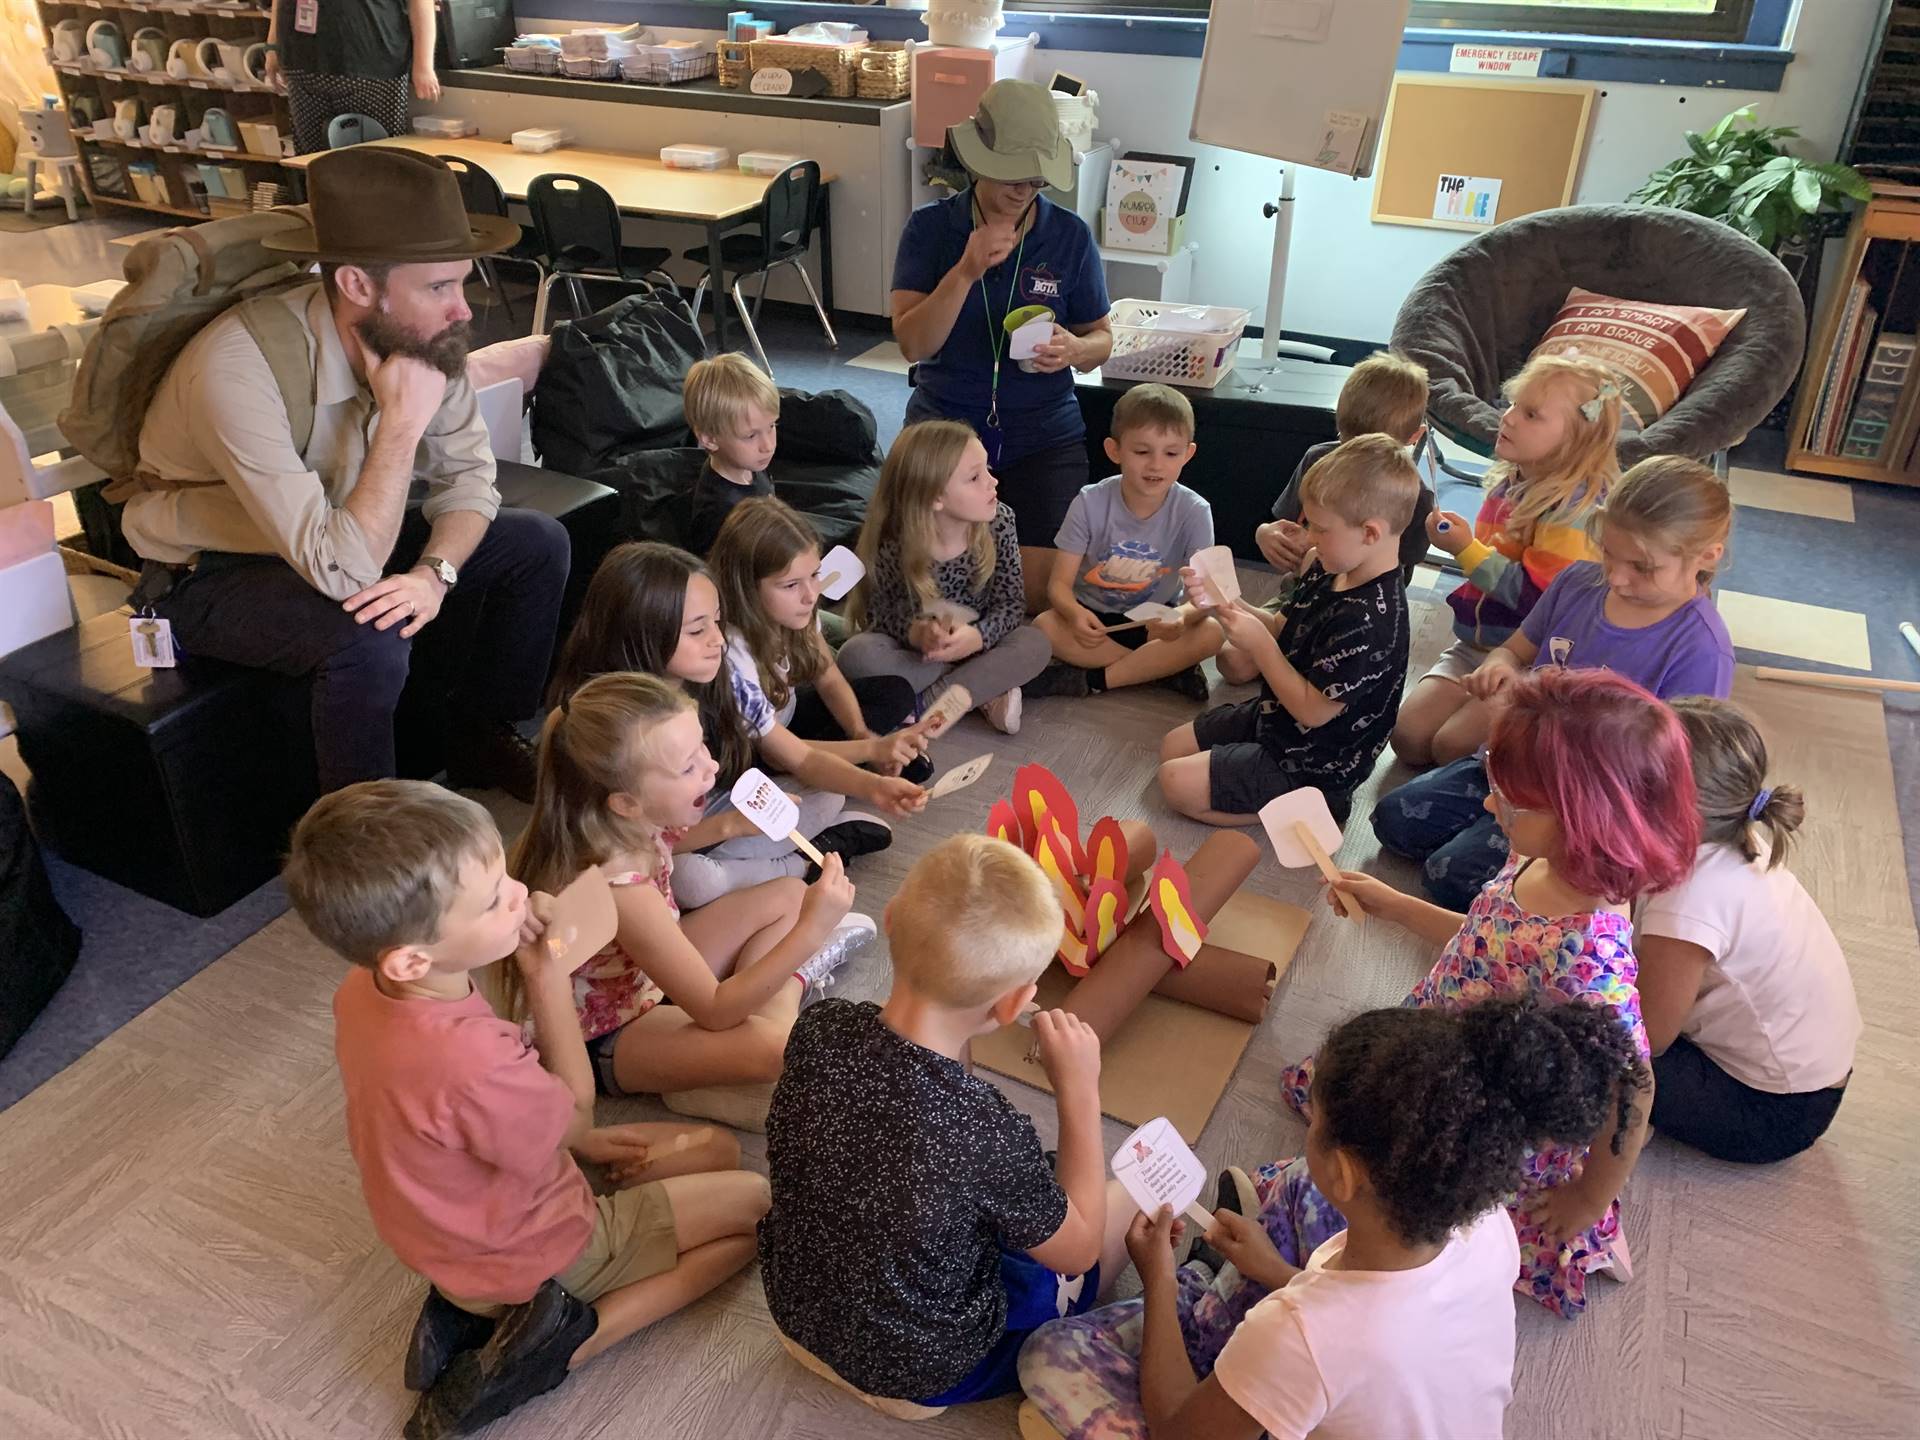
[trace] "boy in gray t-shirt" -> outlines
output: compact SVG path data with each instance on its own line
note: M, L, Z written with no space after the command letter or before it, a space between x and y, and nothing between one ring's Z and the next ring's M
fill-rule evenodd
M1199 664L1220 649L1224 634L1186 600L1178 572L1196 551L1214 544L1210 504L1177 478L1194 452L1192 408L1184 396L1166 386L1148 384L1132 388L1117 403L1105 450L1121 473L1081 489L1055 537L1056 554L1048 585L1049 609L1034 620L1052 644L1055 662L1024 690L1028 696L1079 695L1161 680L1192 699L1206 700L1209 687ZM1140 623L1128 620L1126 611L1147 602L1178 608L1178 617Z

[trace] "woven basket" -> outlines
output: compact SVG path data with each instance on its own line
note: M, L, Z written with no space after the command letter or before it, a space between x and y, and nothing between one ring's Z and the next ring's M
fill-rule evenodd
M750 43L722 40L716 44L716 81L722 88L743 88L751 72Z
M861 98L877 100L898 100L908 98L911 93L911 60L913 41L884 41L869 44L860 55L856 72L856 94Z
M779 68L791 71L813 70L826 79L829 94L836 98L851 98L855 92L855 76L860 56L869 48L865 42L841 46L798 44L783 40L761 40L750 43L751 70Z

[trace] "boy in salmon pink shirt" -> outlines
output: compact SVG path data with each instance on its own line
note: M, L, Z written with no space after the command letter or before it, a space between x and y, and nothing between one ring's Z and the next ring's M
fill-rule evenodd
M400 1261L432 1284L408 1348L406 1385L423 1393L404 1431L417 1440L468 1433L560 1383L573 1367L707 1292L753 1259L755 1226L769 1204L765 1181L738 1169L738 1143L710 1127L642 1124L594 1127L594 1082L572 1002L573 934L546 934L550 902L506 876L501 842L489 814L476 803L421 781L375 781L351 786L320 799L296 827L285 877L295 908L316 937L354 965L334 996L337 1059L345 1092L348 1136L375 1228ZM529 1047L518 1027L498 1018L472 982L472 971L510 955L523 977L537 1042ZM578 1161L604 1162L616 1192L597 1197Z

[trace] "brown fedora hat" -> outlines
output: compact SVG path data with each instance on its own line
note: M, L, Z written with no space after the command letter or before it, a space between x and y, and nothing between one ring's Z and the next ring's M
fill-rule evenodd
M262 239L263 247L328 262L422 264L474 258L502 251L521 240L521 227L505 217L467 214L457 177L438 157L389 145L365 144L321 154L307 168L310 221Z

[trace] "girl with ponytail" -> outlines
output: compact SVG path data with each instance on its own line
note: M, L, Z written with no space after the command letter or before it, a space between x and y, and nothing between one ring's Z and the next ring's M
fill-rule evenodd
M1688 737L1703 834L1692 874L1678 886L1643 898L1636 910L1641 997L1658 1086L1653 1127L1720 1159L1764 1164L1802 1152L1827 1130L1842 1101L1862 1023L1845 956L1817 905L1783 862L1806 809L1798 787L1769 781L1766 743L1745 713L1724 701L1688 697L1672 704Z
M1046 1436L1042 1423L1069 1440L1131 1440L1194 1435L1230 1440L1327 1434L1407 1437L1499 1435L1512 1386L1516 1324L1509 1294L1519 1258L1514 1228L1499 1206L1523 1182L1532 1147L1604 1137L1604 1147L1625 1145L1647 1072L1628 1028L1608 1006L1546 1005L1525 996L1452 1010L1398 1008L1366 1012L1333 1029L1319 1053L1305 1155L1263 1169L1258 1185L1231 1171L1258 1204L1220 1210L1206 1236L1211 1255L1176 1268L1175 1252L1187 1225L1168 1211L1134 1217L1127 1245L1143 1282L1144 1297L1043 1327L1022 1350L1023 1435Z

